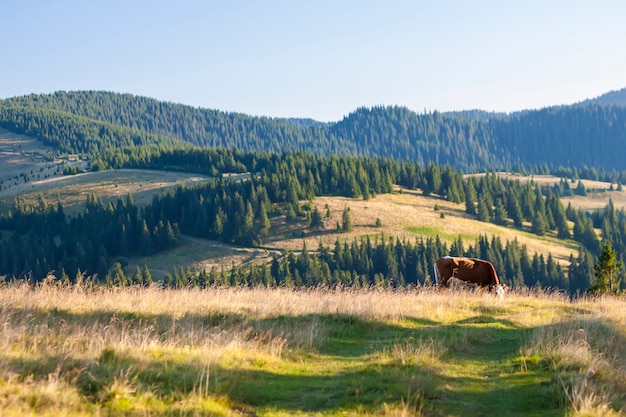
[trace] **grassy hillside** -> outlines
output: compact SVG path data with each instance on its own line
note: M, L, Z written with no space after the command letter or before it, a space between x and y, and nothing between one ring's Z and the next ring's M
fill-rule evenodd
M16 134L0 128L0 163L2 167L0 171L0 190L3 194L7 191L13 189L14 194L17 194L16 187L24 184L31 180L39 180L62 175L62 170L61 161L49 160L53 158L44 158L47 156L55 154L55 150L51 147L46 146L40 141L31 137Z
M616 208L626 208L626 190L617 191L618 185L610 182L582 179L581 181L587 191L587 196L579 196L561 197L564 207L571 203L572 207L587 210L603 209L611 199ZM541 185L546 185L551 186L560 182L561 178L551 175L541 175L525 176L509 173L498 173L503 178L517 180L523 182L528 181L532 181ZM569 184L572 189L576 188L578 182ZM475 174L479 176L485 174Z
M626 409L625 369L623 359L626 355L626 301L611 298L573 302L552 294L510 294L503 300L480 294L424 291L346 290L225 289L161 290L154 288L94 289L43 287L1 287L0 296L3 324L0 328L0 414L4 416L101 415L119 416L160 415L276 416L299 415L423 415L546 416L621 415Z
M387 194L383 194L367 200L338 197L319 197L312 203L323 213L330 209L331 217L325 220L325 228L318 231L310 229L306 220L290 223L286 221L283 215L271 219L272 227L261 248L244 248L213 241L183 236L178 247L170 251L152 256L132 258L125 269L131 275L138 266L147 265L155 279L160 279L174 268L190 267L198 269L228 268L234 264L269 262L273 251L283 252L287 250L300 251L305 244L309 251L317 249L320 242L326 246L332 247L337 239L350 241L366 236L379 239L383 236L411 240L439 237L449 244L461 236L465 244L474 244L478 236L499 236L503 242L517 240L521 244L526 245L530 253L552 254L553 258L565 267L568 263L570 254L577 256L578 245L573 241L564 241L552 236L539 236L520 230L476 221L464 213L464 205L452 203L433 196L426 197L417 192L404 191ZM346 233L337 231L336 224L341 222L342 213L345 207L349 207L353 224L353 231ZM376 227L376 219L381 220L381 227Z
M131 274L137 266L147 265L157 280L171 272L173 267L188 267L203 269L229 267L233 264L269 261L272 251L300 250L306 242L308 250L315 250L320 242L331 247L337 239L350 241L361 236L394 236L412 241L416 239L438 236L449 244L460 236L466 244L473 244L479 235L498 236L504 241L516 239L528 247L530 253L551 254L561 265L567 265L570 254L577 255L577 244L572 241L564 241L550 235L542 237L517 229L479 222L466 215L464 205L452 203L434 196L424 197L421 192L397 189L395 193L379 195L368 200L329 196L316 198L313 203L323 213L329 208L332 216L325 220L325 228L318 231L310 229L306 220L289 223L281 216L271 218L272 228L260 249L235 247L214 241L184 237L177 248L154 256L130 258L125 272ZM41 197L51 203L62 202L66 213L73 214L82 211L88 193L92 192L105 202L132 194L137 205L141 206L152 201L152 196L168 187L205 181L208 177L182 173L142 170L111 170L70 176L56 176L46 179L28 181L0 190L0 209L6 210L12 206L14 198L18 195L27 202L34 203ZM579 196L563 200L577 207L602 207L611 197L617 206L626 203L626 191L594 192L584 197ZM335 229L345 207L349 207L354 227L350 233L340 233ZM557 177L532 177L534 181L559 181ZM589 188L609 187L609 183L585 185ZM376 227L377 218L381 223L381 227Z
M73 214L83 211L87 195L93 192L97 197L105 202L114 201L132 194L137 205L142 206L151 202L154 194L162 191L166 188L170 187L207 181L209 177L196 174L180 173L146 170L127 170L123 169L83 173L69 176L58 176L41 180L35 180L16 185L0 193L0 208L11 206L16 196L20 196L26 203L35 204L41 196L50 203L61 201L67 214Z
M206 240L184 237L174 250L154 256L128 259L126 273L134 273L136 266L147 265L157 280L171 272L173 267L188 267L205 269L229 267L235 264L268 261L272 250L300 250L305 242L309 250L315 250L321 240L326 245L333 245L337 238L350 241L361 236L395 236L411 240L437 236L449 243L461 236L466 244L473 243L479 235L500 236L503 241L516 239L527 246L531 253L551 253L558 262L566 264L570 254L576 255L577 245L572 242L564 242L550 236L542 237L514 229L478 222L465 215L464 205L451 203L434 196L425 197L418 191L399 190L393 194L379 195L367 201L340 197L319 197L313 203L325 215L327 205L332 215L325 222L325 228L318 231L309 230L307 220L289 224L282 215L272 218L272 228L264 243L264 249L247 249ZM34 205L41 196L50 203L62 202L66 213L74 214L82 211L88 193L94 192L103 201L113 201L130 193L134 196L135 203L140 206L150 203L154 194L168 187L205 181L208 177L185 173L143 170L112 170L68 176L61 175L61 165L69 161L57 161L51 164L55 169L55 175L38 175L43 163L39 158L25 156L40 148L41 143L34 139L6 132L0 132L0 148L21 150L2 155L4 164L12 169L10 176L0 191L0 211L11 207L16 196ZM336 226L345 207L350 207L354 227L351 233L337 233ZM591 194L586 197L576 197L571 200L574 206L596 203L600 201ZM610 195L617 204L626 202L625 192L602 193L605 200ZM378 218L383 227L375 227ZM559 178L549 177L558 183Z
M550 254L562 265L567 265L570 254L577 255L577 244L572 241L562 241L550 235L542 237L528 233L530 224L523 230L478 222L466 215L464 205L447 202L434 195L425 198L420 191L398 190L394 193L379 195L366 201L330 196L317 198L313 203L323 213L329 208L332 216L326 220L324 229L317 231L310 230L306 220L290 223L282 216L272 217L272 231L264 238L263 249L244 248L184 236L178 247L171 251L156 256L131 258L124 262L126 274L133 274L137 266L147 265L157 280L172 272L173 267L189 267L209 270L215 266L219 268L245 263L269 261L272 251L300 250L306 242L308 250L316 250L320 241L326 245L333 245L336 239L351 241L362 236L392 236L410 240L438 236L449 244L460 236L465 244L473 244L479 235L499 236L503 242L516 239L527 247L530 253ZM33 156L33 152L44 152L35 139L0 131L0 149L5 149L3 163L11 169L0 191L0 210L5 210L12 206L14 198L18 195L27 202L35 203L42 197L51 203L62 202L68 215L81 212L88 193L92 192L106 202L131 194L139 206L150 203L154 194L167 187L204 181L208 178L200 175L159 171L135 170L114 170L68 176L59 175L60 166L68 161L49 162L56 175L49 176L41 158ZM587 196L564 198L564 204L571 204L577 208L591 209L604 207L610 198L617 208L626 206L626 191L607 191L612 184L582 180L589 192ZM349 233L337 233L336 226L345 207L350 207L354 229ZM546 184L557 183L561 179L553 176L524 177L501 173L506 177ZM379 219L382 227L375 227Z

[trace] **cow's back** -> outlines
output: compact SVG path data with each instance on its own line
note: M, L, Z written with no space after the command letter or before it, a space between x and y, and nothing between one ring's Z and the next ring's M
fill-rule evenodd
M499 281L493 265L488 261L474 258L456 257L451 257L447 256L437 260L435 264L440 279L439 286L446 286L449 279L453 277L475 284L482 286L495 286L499 285Z

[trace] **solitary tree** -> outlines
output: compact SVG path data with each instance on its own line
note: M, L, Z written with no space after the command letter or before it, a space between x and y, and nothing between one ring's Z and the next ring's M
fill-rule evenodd
M317 207L315 207L312 213L311 217L311 221L309 227L313 229L318 230L321 228L324 228L324 221L320 212Z
M350 214L350 208L346 206L344 209L342 216L342 220L341 229L344 232L348 232L352 230L352 222Z
M613 293L618 291L620 286L621 280L618 276L619 270L623 268L623 264L617 260L615 252L610 241L608 240L603 240L601 247L601 251L593 268L596 279L590 288L590 292L595 294L608 293L608 292Z

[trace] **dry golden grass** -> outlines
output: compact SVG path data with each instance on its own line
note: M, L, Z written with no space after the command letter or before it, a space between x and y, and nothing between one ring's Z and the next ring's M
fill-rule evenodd
M469 378L489 370L463 368L462 362L474 353L474 343L489 344L489 340L519 344L521 369L510 376L524 376L534 364L555 373L555 392L572 415L618 415L613 404L623 404L626 396L626 299L610 298L573 302L558 294L513 292L500 300L488 294L429 290L339 289L314 289L220 288L173 290L156 288L69 288L45 285L35 288L24 286L0 287L0 415L148 415L153 414L238 415L243 406L230 403L230 390L252 382L238 373L268 370L277 377L290 372L310 374L349 373L361 367L415 369L401 402L381 404L377 415L428 415L427 399L440 396L439 379ZM338 337L337 328L358 328L363 323L380 323L369 330L389 328L381 337L393 337L400 329L423 328L420 339L396 339L370 355L356 356L346 362L314 353ZM138 381L138 375L160 381L157 372L168 372L172 380L179 379L168 404L155 386ZM523 334L522 329L531 330L528 340L499 339L498 335ZM343 317L348 321L329 322L327 317ZM292 415L275 410L266 415ZM354 410L347 415L369 415ZM222 381L223 388L216 388L215 381ZM457 358L448 364L444 358ZM100 373L110 368L110 375Z
M557 382L561 387L562 400L571 406L570 416L617 416L623 414L614 410L610 405L618 401L623 401L626 393L626 303L623 298L605 297L600 299L586 300L575 304L577 312L566 320L562 320L534 331L532 338L522 355L537 355L548 360L548 365L557 371Z
M0 198L10 203L15 196L20 195L26 203L35 204L39 196L43 196L46 201L56 203L59 199L64 206L66 213L70 214L81 211L88 194L93 192L96 196L106 202L111 201L115 202L119 198L125 198L128 194L132 194L136 204L140 207L151 202L154 194L166 188L183 184L192 184L207 181L208 177L196 174L192 174L147 170L136 170L120 169L86 173L69 176L59 176L43 180L37 180L0 192Z
M332 246L337 238L350 241L365 235L378 235L393 236L412 241L422 238L439 236L443 241L449 244L461 236L465 244L474 244L478 236L499 236L503 243L517 239L520 244L526 245L530 253L539 253L545 256L549 253L560 263L568 265L570 253L577 257L577 245L572 242L566 242L550 236L542 237L515 229L477 221L466 214L464 204L457 204L433 197L425 197L418 191L405 191L379 195L366 201L361 199L353 199L341 197L317 197L313 203L322 214L326 213L326 205L330 208L331 218L325 222L325 229L318 234L309 230L304 236L293 237L284 232L275 235L267 246L293 250L300 250L305 242L309 250L316 249L321 240L325 246ZM336 224L340 222L345 206L350 208L353 230L348 233L336 233ZM381 219L382 228L375 228L376 219Z
M588 192L588 196L581 196L563 197L562 200L564 207L571 203L573 208L585 210L592 210L604 208L611 199L617 208L626 208L626 190L617 191L617 184L612 184L608 182L598 181L583 179L581 181ZM560 182L562 178L551 175L541 175L525 176L517 174L502 172L497 173L502 178L517 180L523 183L531 180L543 186L551 186ZM572 183L569 179L570 188L576 188L578 181ZM471 174L477 176L482 176L486 174ZM613 191L608 190L613 186Z

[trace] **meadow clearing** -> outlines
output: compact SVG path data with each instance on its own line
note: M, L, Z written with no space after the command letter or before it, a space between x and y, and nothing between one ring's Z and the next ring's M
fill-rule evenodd
M107 288L64 287L50 284L36 286L18 285L0 287L0 416L79 416L88 415L125 416L286 416L290 415L407 416L617 416L626 413L626 301L623 297L571 300L558 294L512 292L501 300L487 294L416 289L311 289L221 288L170 290L155 287Z

